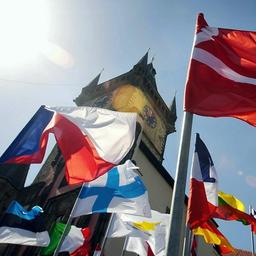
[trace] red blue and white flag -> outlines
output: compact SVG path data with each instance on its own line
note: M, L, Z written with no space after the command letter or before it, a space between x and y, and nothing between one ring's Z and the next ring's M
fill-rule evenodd
M136 121L136 113L131 113L117 112L99 108L85 107L46 107L42 106L36 113L0 158L0 163L18 163L22 164L41 163L45 153L49 133L53 133L63 156L65 160L66 170L66 178L69 184L75 184L90 181L102 175L119 163L127 154L132 147L135 139Z
M217 174L210 154L207 148L204 143L200 138L199 134L196 134L196 140L195 149L192 166L192 171L190 181L190 186L188 208L188 219L187 221L190 228L191 229L195 228L201 225L202 223L207 222L215 211L218 204Z

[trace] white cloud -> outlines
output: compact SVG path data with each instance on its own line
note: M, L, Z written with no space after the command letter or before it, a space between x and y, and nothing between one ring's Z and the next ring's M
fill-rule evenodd
M245 179L247 184L252 187L256 188L256 177L254 176L246 176L246 178Z

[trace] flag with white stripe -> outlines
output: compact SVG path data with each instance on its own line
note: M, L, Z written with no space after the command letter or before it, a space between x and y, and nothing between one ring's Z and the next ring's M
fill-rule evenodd
M252 125L256 126L256 67L256 32L231 29L217 28L209 26L205 20L203 14L199 14L197 24L193 50L187 78L184 109L189 112L204 116L221 117L232 117L240 119L247 122Z
M77 206L74 212L73 217L94 213L101 213L105 212L114 213L118 213L118 212L144 216L150 216L150 207L148 199L148 192L139 175L134 171L139 168L133 164L131 160L127 160L124 164L113 168L107 173L104 175L91 182L84 184L78 200Z

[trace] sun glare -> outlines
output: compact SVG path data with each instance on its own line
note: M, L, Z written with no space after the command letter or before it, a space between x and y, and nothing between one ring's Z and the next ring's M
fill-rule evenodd
M36 0L0 0L0 39L1 37L0 46L0 67L12 67L21 65L33 60L37 57L39 53L43 51L47 44L47 39L49 27L49 16L44 1Z

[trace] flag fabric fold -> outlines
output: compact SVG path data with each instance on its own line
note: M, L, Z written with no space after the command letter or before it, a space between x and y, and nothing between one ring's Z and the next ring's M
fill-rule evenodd
M232 195L221 192L218 192L218 207L217 207L215 212L213 215L214 218L218 218L226 220L233 220L240 221L245 225L256 225L256 221L251 215L246 213L244 204L238 199Z
M226 238L217 228L211 221L208 221L202 224L198 227L194 229L193 230L193 234L203 236L204 239L206 243L208 243L218 245L222 247L224 252L224 248L226 252L226 253L235 251L234 250L234 249L227 239Z
M217 174L210 154L205 144L200 138L199 134L196 134L195 152L194 152L191 175L189 196L187 216L187 223L189 227L192 231L194 235L199 235L204 237L205 242L218 245L224 248L225 247L227 251L233 251L233 248L226 238L224 236L211 221L216 212L218 208L218 191L217 184L218 186Z
M45 227L44 218L42 214L44 209L38 206L34 206L29 212L25 209L16 201L12 201L1 219L0 224L0 243L18 244L25 245L45 247L49 244L50 240L48 232Z
M99 108L85 107L46 107L42 106L36 113L0 158L0 163L12 163L25 164L38 163L42 162L46 149L49 133L53 133L64 158L66 167L66 178L69 184L73 184L91 181L105 173L114 166L118 164L127 154L132 147L135 139L136 121L136 113L131 113L117 112Z
M113 219L108 233L108 237L114 238L115 237L121 237L125 236L139 238L148 243L154 255L161 256L165 256L165 250L167 243L167 230L169 226L169 214L165 214L157 212L158 211L151 210L151 218L149 218L127 214L115 214Z
M134 171L139 168L133 164L131 160L127 160L124 164L116 166L105 174L91 182L84 184L80 193L76 208L72 216L75 217L98 212L99 213L107 212L112 213L125 213L150 217L151 213L151 210L148 198L148 192L139 175Z
M256 219L256 213L255 209L251 207L251 211L250 215L254 218L255 221ZM252 232L256 234L256 225L254 222L253 224L252 222L251 227Z
M125 249L125 251L127 251L135 253L136 255L143 256L155 256L147 242L142 239L138 237L128 237L127 239L127 243Z
M186 84L184 108L186 111L200 115L215 117L232 117L240 119L256 127L256 72L256 32L231 29L217 28L209 26L205 20L203 14L199 14L197 24L192 56L189 67Z
M199 133L196 136L195 150L193 158L192 169L190 181L190 186L188 206L187 221L190 229L197 227L211 218L218 204L218 195L217 184L218 184L216 171L210 154L207 148L204 143L200 138Z
M60 249L60 252L69 252L70 255L74 256L78 255L82 255L89 256L90 254L90 243L89 245L90 232L89 228L79 228L73 225L69 225L67 229L66 230L66 236L64 240ZM44 256L48 256L52 255L57 247L60 240L65 229L66 224L60 222L56 222L51 229L50 234L50 243L47 247L42 249L40 255Z

